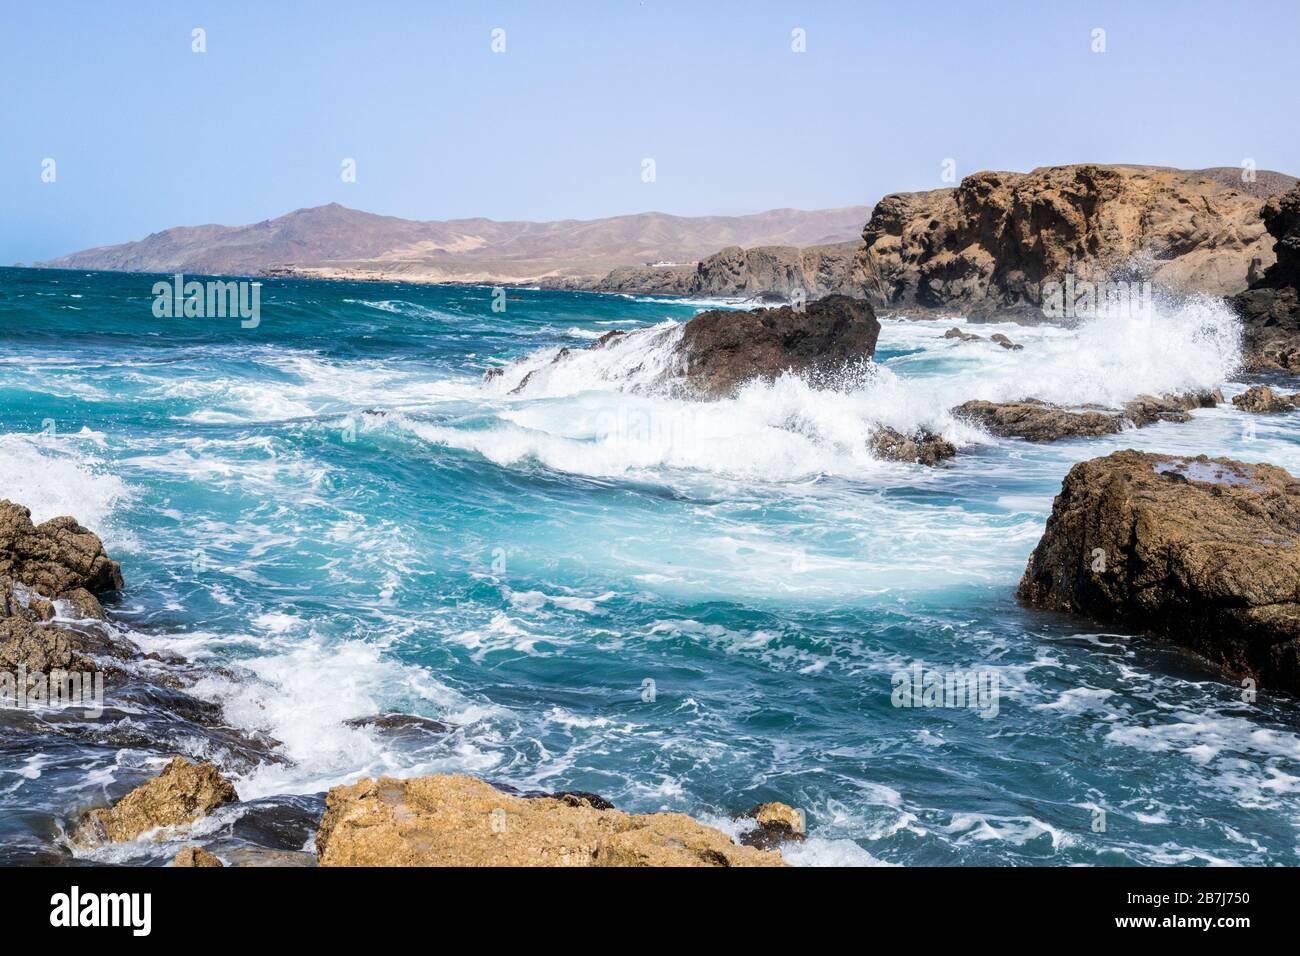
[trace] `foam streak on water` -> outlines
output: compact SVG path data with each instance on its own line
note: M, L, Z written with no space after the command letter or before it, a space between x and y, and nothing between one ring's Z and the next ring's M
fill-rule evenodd
M804 808L813 838L789 855L796 864L1295 863L1300 803L1300 709L1288 697L1242 702L1239 688L1161 643L1019 608L1012 594L1064 474L1073 462L1123 447L1268 460L1300 474L1296 416L1246 417L1228 405L1195 412L1191 422L1042 447L991 438L946 411L971 397L1118 405L1141 394L1242 387L1237 326L1219 305L1197 302L1071 329L964 324L984 341L943 339L951 323L884 318L876 364L818 388L790 375L713 404L684 401L662 391L682 322L707 304L654 298L529 292L494 314L490 290L268 280L260 327L151 317L148 277L0 270L0 494L30 505L37 520L69 512L103 535L129 581L114 620L145 649L194 661L191 694L219 705L235 729L275 741L272 760L246 759L235 742L147 711L55 738L0 721L0 793L23 813L0 819L0 860L52 846L74 804L123 787L176 751L214 757L248 800L311 793L367 775L465 771L526 788L596 790L628 810L678 809L731 828L730 815L771 798ZM891 674L917 666L995 672L1002 695L998 713L893 707ZM962 449L952 464L934 469L876 461L867 440L879 425L938 430ZM443 721L449 733L389 736L355 721L390 709ZM641 330L616 346L583 351L612 328ZM1011 352L987 340L999 330L1025 347Z

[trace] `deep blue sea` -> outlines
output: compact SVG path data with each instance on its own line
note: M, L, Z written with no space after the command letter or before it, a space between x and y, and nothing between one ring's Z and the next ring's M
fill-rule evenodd
M1235 324L1211 302L1067 329L993 324L1025 349L942 338L953 323L884 317L876 368L858 381L822 391L790 376L711 405L668 398L650 384L681 322L714 303L513 289L497 313L491 288L265 280L257 328L220 318L154 318L151 276L0 269L0 495L30 506L37 521L68 513L101 535L127 582L109 609L115 626L146 650L186 658L185 693L221 706L223 733L204 731L143 696L80 725L0 720L0 861L66 856L62 832L80 808L119 795L177 753L214 759L247 801L313 794L362 777L462 771L525 789L597 791L626 811L679 810L734 830L731 816L770 799L803 809L810 839L785 851L795 864L1300 864L1300 704L1281 694L1244 701L1242 688L1169 644L1019 607L1013 593L1069 465L1123 447L1269 461L1300 474L1300 415L1249 417L1228 405L1111 438L1039 446L987 437L944 411L964 399L1037 397L1076 405L1221 384L1229 397L1243 389ZM916 668L997 675L997 714L968 707L894 707L892 674ZM962 446L957 459L934 468L873 460L866 441L875 424L935 427ZM445 722L447 733L393 735L347 722L391 710ZM637 350L576 355L607 330L653 327ZM156 863L167 850L131 844L112 858ZM265 760L240 749L224 733L268 741ZM549 364L567 346L577 359Z

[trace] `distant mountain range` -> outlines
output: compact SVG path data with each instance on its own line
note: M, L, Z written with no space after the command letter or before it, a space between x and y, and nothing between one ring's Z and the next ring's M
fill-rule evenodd
M483 218L440 221L417 221L368 213L331 203L246 226L206 225L166 229L138 241L86 250L41 263L42 267L139 272L248 275L281 274L342 278L387 278L415 281L581 284L583 280L597 281L615 268L663 262L691 264L728 246L806 246L857 240L872 210L867 205L810 211L779 209L746 216L683 217L654 212L600 219L545 222L499 221Z

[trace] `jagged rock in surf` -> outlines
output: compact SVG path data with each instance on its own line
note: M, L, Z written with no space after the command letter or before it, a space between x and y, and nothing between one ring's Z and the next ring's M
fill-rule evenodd
M718 400L733 396L745 383L756 380L771 381L788 372L810 379L814 385L838 385L841 374L859 368L873 357L880 326L870 306L861 300L837 294L797 307L759 308L746 311L722 309L701 312L679 328L657 327L626 332L608 332L585 349L562 349L528 370L510 390L511 394L525 393L556 371L571 368L574 362L591 362L596 352L607 353L598 372L628 388L660 390L694 400Z
M1008 350L1022 350L1024 346L1011 341L1005 334L999 333L995 333L990 338L991 341Z
M1242 318L1245 330L1246 359L1248 366L1256 368L1277 368L1300 373L1300 184L1287 192L1270 198L1261 209L1261 217L1270 236L1277 241L1272 248L1276 259L1248 288L1231 299L1230 304Z
M403 780L383 778L331 789L317 836L318 857L321 866L783 866L781 853L737 845L724 833L677 813L628 814L614 809L600 809L585 797L527 799L507 794L483 781L463 775L440 775Z
M881 327L867 302L836 294L810 303L802 311L790 306L746 311L714 310L698 314L685 325L677 347L686 386L698 397L713 399L727 397L745 383L757 379L772 380L787 372L831 378L848 367L872 359Z
M1093 437L1118 433L1126 427L1144 427L1159 421L1184 422L1190 419L1189 410L1213 406L1224 400L1218 389L1208 392L1158 397L1145 395L1126 403L1120 411L1097 406L1087 406L1071 409L1032 398L1008 402L973 400L951 409L954 415L978 425L995 436L1018 438L1033 442L1048 442L1066 438Z
M238 799L234 788L209 761L194 763L176 756L161 773L133 790L110 807L91 810L74 832L72 840L76 845L89 846L133 840L150 830L192 823L217 807Z
M786 804L778 802L769 802L754 807L744 816L756 822L757 826L742 833L738 840L744 845L763 850L779 849L780 845L787 842L799 842L805 839L805 824L803 814Z
M982 340L982 336L972 333L967 333L959 327L952 327L945 332L943 337L946 339L958 339L962 341L977 341Z
M22 584L45 599L67 599L87 616L102 617L103 613L94 593L122 588L123 582L119 564L107 557L100 538L80 525L71 517L56 517L37 526L32 524L30 510L7 500L0 500L0 577Z
M1275 413L1293 411L1300 403L1300 393L1295 393L1288 396L1277 393L1268 386L1257 385L1250 388L1245 392L1233 397L1232 404L1243 411L1258 413Z
M1159 632L1240 676L1256 678L1261 685L1300 692L1300 482L1279 467L1201 456L1190 458L1124 450L1075 465L1064 480L1041 539L1029 560L1019 590L1020 599L1034 607L1071 612Z
M935 465L941 460L955 456L957 450L955 445L943 437L925 429L921 429L909 435L883 425L872 434L869 446L874 456L883 460L930 465Z

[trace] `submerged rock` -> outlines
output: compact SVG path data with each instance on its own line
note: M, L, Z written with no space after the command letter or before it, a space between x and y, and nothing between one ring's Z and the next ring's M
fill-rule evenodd
M73 843L85 846L133 840L152 829L192 823L217 807L237 800L236 790L209 761L194 763L176 756L159 775L136 788L110 807L91 810L73 835Z
M1265 685L1300 693L1300 483L1285 470L1266 464L1253 465L1222 458L1187 458L1126 450L1075 465L1066 477L1041 540L1030 557L1018 594L1029 606L1078 613L1161 633L1239 675L1251 677Z
M397 736L407 736L418 735L439 736L447 733L451 728L445 723L426 717L398 712L388 712L371 716L349 719L344 721L345 726L361 729L368 728L381 732Z
M924 429L908 435L888 427L880 427L872 435L870 445L873 455L882 460L933 465L941 460L955 456L957 450L954 444L941 436Z
M733 843L727 835L681 814L661 813L633 815L610 809L599 809L586 799L521 798L507 794L487 783L464 775L442 775L403 780L383 778L331 789L317 838L318 861L324 866L782 866L780 852L765 852Z
M1143 427L1159 421L1183 422L1189 420L1189 409L1214 406L1223 400L1222 393L1215 391L1158 397L1145 395L1129 402L1119 411L1092 405L1071 409L1034 399L1006 402L971 400L952 409L953 414L979 425L995 436L1020 438L1032 442L1048 442L1065 438L1092 437L1118 433L1128 426Z
M199 847L186 847L177 853L171 863L171 867L220 868L224 866L221 860L213 854Z
M1300 393L1285 396L1274 392L1269 386L1257 385L1232 398L1232 404L1243 411L1258 413L1276 413L1294 410L1300 402Z

